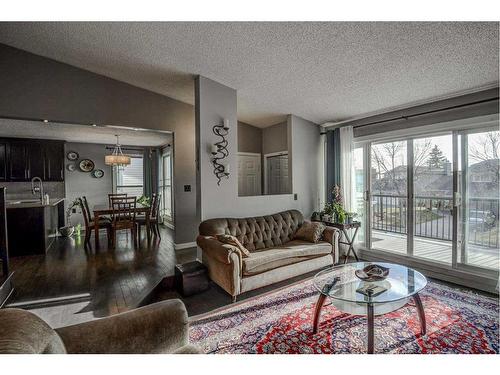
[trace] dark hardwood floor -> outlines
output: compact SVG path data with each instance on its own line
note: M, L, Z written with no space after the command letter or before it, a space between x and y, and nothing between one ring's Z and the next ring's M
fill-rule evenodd
M107 316L166 299L177 298L183 300L190 316L201 314L232 303L230 296L216 284L210 282L210 290L190 297L183 297L174 290L173 277L175 265L196 259L196 248L174 251L173 234L169 228L161 228L161 241L153 240L149 249L143 232L139 248L135 251L130 236L124 233L118 235L116 249L108 249L105 234L101 234L100 249L85 250L83 244L83 236L79 238L58 238L46 255L31 256L12 258L11 264L14 275L15 295L10 299L8 307L17 307L33 311L54 327L58 327ZM243 294L237 300L243 300L290 284L314 275L314 272Z
M139 248L135 251L129 234L123 233L118 235L116 249L109 249L103 232L100 249L85 250L83 244L83 236L79 238L58 238L46 255L42 255L12 258L11 265L14 277L15 294L9 301L9 307L18 307L33 310L54 325L59 326L111 315L134 308L139 305L164 278L173 275L175 264L190 261L196 258L196 248L174 251L172 231L162 227L160 241L153 239L149 249L143 232Z
M9 307L19 307L33 311L55 328L107 316L166 299L179 298L185 303L189 316L201 314L231 304L230 296L211 281L209 290L191 297L183 297L175 291L173 283L174 268L176 264L188 262L196 259L196 248L174 251L172 230L161 228L162 241L153 240L149 249L143 233L139 248L135 251L130 236L123 233L118 235L116 249L109 249L104 233L101 239L101 249L86 251L83 245L83 238L59 238L46 255L42 255L12 258L11 265L14 276L15 295L9 300ZM238 297L239 302L313 276L316 271L246 293Z

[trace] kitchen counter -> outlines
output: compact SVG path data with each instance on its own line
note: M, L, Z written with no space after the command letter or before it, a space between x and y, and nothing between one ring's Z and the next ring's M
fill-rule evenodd
M9 242L9 253L11 257L40 254L45 254L52 245L57 235L58 228L64 225L64 198L54 198L49 200L49 204L44 205L39 200L31 199L20 199L16 200L12 199L6 201L8 238Z
M60 203L64 201L64 198L51 198L48 205L42 204L39 199L10 199L6 200L6 209L23 208L36 208L56 206Z

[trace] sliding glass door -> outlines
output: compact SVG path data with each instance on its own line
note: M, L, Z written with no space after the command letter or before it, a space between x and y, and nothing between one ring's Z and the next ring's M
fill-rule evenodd
M371 223L370 230L371 248L376 249L406 254L407 248L407 141L395 141L371 145L370 183L370 219Z
M499 218L500 132L496 130L485 130L474 132L469 131L460 133L461 169L459 185L462 199L458 209L460 228L459 233L458 262L463 265L488 269L499 269Z
M412 255L431 261L452 264L453 216L453 145L452 138L451 134L414 139L410 141L413 145L411 178L413 189L410 193L413 198L413 230Z
M500 187L500 132L496 129L483 128L478 130L451 131L383 142L368 142L356 147L353 155L355 179L354 206L360 215L365 229L360 244L369 249L376 250L455 268L465 268L483 272L498 271L500 259L500 206L499 201Z

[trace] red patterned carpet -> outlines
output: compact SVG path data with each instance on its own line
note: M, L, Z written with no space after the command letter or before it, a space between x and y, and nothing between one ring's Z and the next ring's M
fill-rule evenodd
M194 317L191 322L190 337L191 343L198 345L209 353L366 353L366 318L362 316L352 316L339 311L331 305L323 308L320 327L317 334L312 334L312 317L318 293L314 288L311 279L280 290L263 295L199 317ZM419 320L414 306L410 303L399 310L382 316L375 316L375 353L499 353L499 304L497 298L492 298L429 281L427 287L420 293L425 310L428 334L421 338Z

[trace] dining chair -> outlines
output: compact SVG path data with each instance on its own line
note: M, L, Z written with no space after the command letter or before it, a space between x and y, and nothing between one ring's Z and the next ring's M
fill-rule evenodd
M109 207L113 206L112 205L111 199L114 198L126 198L128 197L128 193L109 193L108 196Z
M161 194L157 194L153 193L151 199L150 211L148 211L150 228L154 235L157 236L161 241L161 237L159 227L159 208L161 200ZM146 225L146 216L137 216L136 220L138 227L138 232L140 235L140 229L141 225Z
M130 229L135 249L137 246L137 237L136 214L136 197L111 197L112 219L111 223L112 233L112 246L116 247L116 232L119 230Z
M78 198L78 200L82 213L84 219L85 231L84 247L86 248L90 247L90 239L92 230L95 230L95 223L94 219L91 214L86 197L84 196ZM111 222L108 218L99 218L99 222L98 225L99 229L106 229L107 233L108 240L108 244L111 238ZM95 237L99 235L99 233L95 233Z

